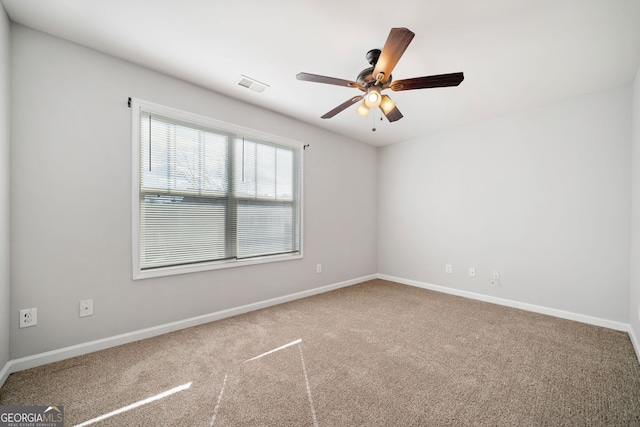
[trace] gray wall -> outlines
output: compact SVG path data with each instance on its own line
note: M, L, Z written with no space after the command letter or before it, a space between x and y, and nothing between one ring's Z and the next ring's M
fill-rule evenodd
M632 184L631 247L631 255L630 260L631 265L629 317L629 322L636 338L640 340L640 323L639 319L640 313L640 67L639 67L634 81L633 88L632 126L633 130L632 164L633 174ZM636 351L640 351L639 347Z
M379 153L378 271L382 274L620 322L628 323L631 169L631 88L627 86L568 100L383 148ZM500 270L502 287L491 285L492 270ZM476 267L477 278L468 277L468 267ZM453 264L453 274L445 274L445 264Z
M10 36L6 16L0 14L0 54L3 64L11 63L11 151L7 134L0 134L0 287L0 312L12 314L0 318L0 366L13 359L378 273L624 322L640 332L637 312L640 301L640 112L640 77L633 86L613 89L378 149L205 90L186 83L12 23ZM131 280L131 113L125 104L130 95L311 144L305 155L305 258L301 260L136 281ZM0 128L8 131L9 72L0 68ZM38 307L38 327L18 329L18 309ZM95 316L79 319L78 300L94 298ZM9 158L11 162L11 295L9 307L9 211ZM502 272L502 287L490 285L491 270ZM634 220L630 214L632 139ZM477 268L475 280L467 276L468 267ZM446 263L453 264L454 274L444 273ZM323 263L323 273L315 274L315 264Z
M376 273L376 192L377 152L375 148L205 90L195 86L12 23L12 192L12 274L10 355L12 359L273 298L357 278ZM310 144L305 152L304 259L136 281L132 281L131 237L131 112L126 103L129 95ZM18 309L38 307L38 326L18 329ZM93 298L95 315L80 319L78 313L79 300ZM316 274L316 263L322 263L322 274Z
M9 182L10 158L10 141L9 136L10 118L10 106L9 89L10 71L9 67L10 59L10 23L3 7L0 3L0 144L0 371L9 360L10 302L10 250L9 235L10 231L9 212L10 186Z

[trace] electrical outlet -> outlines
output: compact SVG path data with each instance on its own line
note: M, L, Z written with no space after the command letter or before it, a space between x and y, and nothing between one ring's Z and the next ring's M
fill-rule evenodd
M472 277L476 277L476 272L475 268L469 268L469 276Z
M88 300L84 300L80 301L79 308L80 306L80 317L90 316L93 315L93 301L94 300L90 299Z
M445 269L446 273L448 274L452 274L452 265L450 264L446 264Z
M33 326L37 325L37 308L26 309L20 310L20 318L19 327L22 328Z
M323 272L322 271L322 266L321 264L317 264L316 268L316 272L319 273Z

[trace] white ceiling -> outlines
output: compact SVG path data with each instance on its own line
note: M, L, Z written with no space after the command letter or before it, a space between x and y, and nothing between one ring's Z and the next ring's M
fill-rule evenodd
M425 134L633 82L640 60L640 0L276 0L2 0L10 20L190 82L211 90L377 146L400 142ZM323 120L320 116L360 92L356 89L299 81L294 77L301 71L352 80L368 65L364 55L372 48L382 48L391 27L407 27L417 34L393 72L394 80L463 71L466 79L457 87L389 92L405 118L396 122L376 121L377 132L372 132L373 119L357 116L354 105L331 119ZM235 84L242 73L270 86L264 93L256 93Z

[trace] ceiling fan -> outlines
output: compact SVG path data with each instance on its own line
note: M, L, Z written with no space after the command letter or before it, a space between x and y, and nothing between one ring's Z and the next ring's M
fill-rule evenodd
M362 70L354 81L302 72L295 76L298 80L350 87L360 89L364 94L353 97L325 114L320 118L327 119L332 117L354 104L363 100L357 111L361 116L367 117L370 109L379 107L390 122L397 121L403 117L393 100L387 95L380 92L388 88L394 91L399 91L439 87L458 86L464 79L463 72L428 76L392 81L391 73L415 35L412 31L406 28L392 28L382 50L376 49L370 50L365 56L371 67Z

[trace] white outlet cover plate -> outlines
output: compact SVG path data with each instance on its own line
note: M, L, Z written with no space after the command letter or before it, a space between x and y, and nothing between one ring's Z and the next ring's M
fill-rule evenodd
M32 308L30 309L26 309L20 310L20 318L19 327L22 328L29 327L37 325L37 308Z
M80 317L90 316L93 315L93 300L84 300L80 301Z

